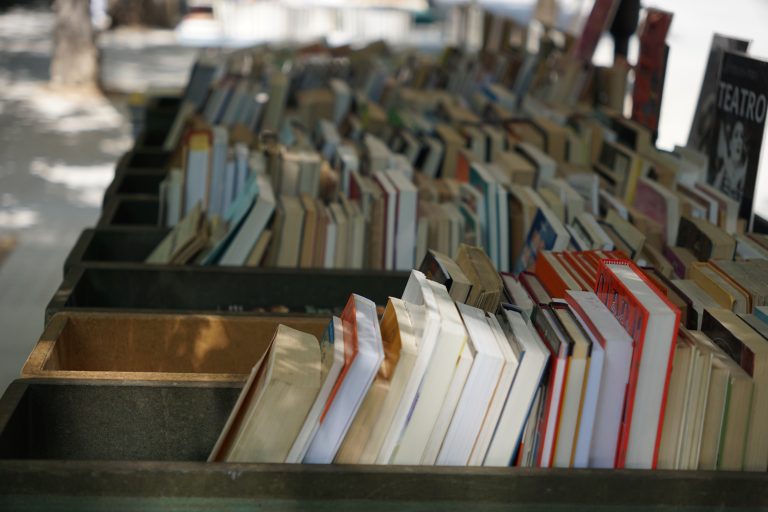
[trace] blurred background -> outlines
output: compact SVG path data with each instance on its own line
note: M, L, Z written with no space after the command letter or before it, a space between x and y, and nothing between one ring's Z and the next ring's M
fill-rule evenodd
M116 161L132 144L139 108L147 95L181 90L197 55L208 48L318 41L322 39L332 45L361 44L375 40L432 51L450 43L472 49L481 43L481 9L496 10L527 24L535 7L535 0L476 2L424 0L357 1L245 0L91 0L87 18L74 19L76 6L88 0L17 2L0 0L0 390L14 378L42 329L44 309L60 281L64 259L81 230L96 223L104 190L112 178ZM658 7L675 13L668 41L670 49L657 145L666 149L686 142L713 32L752 40L751 55L768 58L768 0L643 0L642 7ZM593 0L558 0L558 25L576 33ZM768 218L768 183L766 173L758 178L757 207ZM613 54L612 39L605 35L594 57L596 64L610 64ZM630 43L629 62L637 61L637 38ZM78 29L63 29L56 22L64 20Z

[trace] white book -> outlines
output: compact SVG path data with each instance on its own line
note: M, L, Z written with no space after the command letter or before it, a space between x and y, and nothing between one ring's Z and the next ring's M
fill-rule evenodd
M395 232L397 204L397 190L388 177L387 173L379 171L374 173L373 177L382 190L386 197L386 217L385 240L385 247L384 270L395 270Z
M228 132L223 126L216 126L212 128L213 138L213 149L211 165L210 194L210 201L207 213L209 220L215 216L223 216L224 212L223 204L224 204L226 174L228 147Z
M519 445L531 408L549 358L549 353L536 332L525 320L519 312L506 310L505 315L513 334L520 344L522 350L519 366L505 403L503 410L483 464L485 466L509 466L516 450Z
M593 172L582 172L570 174L566 177L567 181L570 186L583 197L587 211L593 215L599 215L599 176Z
M386 173L397 191L397 206L395 230L394 257L394 270L411 270L415 265L416 230L418 190L402 171L390 171Z
M438 336L439 344L434 350L422 383L409 421L404 430L401 441L390 462L394 464L420 464L429 439L446 398L456 367L456 363L467 340L467 333L462 323L455 306L444 285L429 281L440 316L440 327ZM434 291L441 290L440 294Z
M236 171L235 177L234 196L232 197L237 197L241 190L243 190L250 176L249 165L249 150L247 145L243 143L236 143L234 146L234 159Z
M438 464L437 459L454 415L470 372L474 358L474 352L466 343L460 354L443 403L431 434L428 440L422 457L421 464L430 466ZM448 463L441 465L452 465Z
M225 166L223 193L222 206L221 208L224 215L230 210L235 199L236 181L236 175L237 171L234 159L228 156L228 159Z
M168 173L167 177L162 181L160 188L160 194L163 200L163 218L164 226L169 227L175 226L181 220L182 204L183 173L181 169L171 169Z
M433 178L437 176L439 170L444 156L444 147L441 141L435 137L425 137L425 141L429 149L426 159L422 166L422 172L426 175Z
M585 386L584 395L578 429L578 434L573 454L573 468L584 468L589 467L589 460L597 411L598 401L600 397L600 391L603 379L603 372L605 357L605 351L600 341L600 335L595 333L589 325L589 321L585 321L577 312L575 315L592 342L591 348L588 377ZM566 291L570 294L585 294L594 296L593 292Z
M367 393L384 358L382 341L375 303L354 293L347 308L353 303L357 333L357 354L338 389L311 443L304 459L304 463L331 464L361 404Z
M303 460L310 443L319 426L319 419L325 407L326 403L344 365L345 359L345 343L342 323L339 317L333 316L320 344L321 352L321 369L322 381L320 389L313 405L285 460L286 463L299 463Z
M398 449L403 433L412 417L411 413L414 403L416 403L421 385L430 363L441 328L441 320L437 304L432 288L423 273L416 270L412 270L402 296L414 322L415 338L418 345L418 354L414 366L397 407L381 448L376 459L376 464L387 464L391 461L393 453Z
M229 265L240 266L244 265L255 244L271 218L276 206L276 200L269 179L264 175L259 175L256 179L259 188L258 197L248 213L239 229L219 261L219 265Z
M336 253L336 249L338 226L329 207L326 211L328 222L326 232L326 237L324 259L324 268L330 269L335 267Z
M479 435L503 370L505 361L496 336L483 310L462 304L457 304L468 333L468 347L473 356L470 370L441 448L436 463L440 465L467 465L476 441Z
M500 418L509 392L519 365L519 359L521 351L511 331L506 333L495 316L490 315L487 318L503 360L503 364L499 379L493 391L493 395L484 417L481 428L474 445L469 460L467 464L471 466L480 466L485 458L495 430Z

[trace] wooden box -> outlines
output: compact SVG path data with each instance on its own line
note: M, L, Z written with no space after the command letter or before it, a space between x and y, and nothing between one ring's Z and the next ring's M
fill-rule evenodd
M0 510L331 510L335 512L366 510L453 511L478 510L561 511L628 510L759 510L768 506L768 473L581 470L462 467L252 464L204 463L239 394L240 385L219 383L172 384L159 382L137 383L24 379L13 382L0 399Z
M22 377L140 380L244 382L253 367L265 352L279 324L283 324L321 338L331 318L284 316L279 318L263 316L180 315L166 314L73 313L54 314L22 369Z
M351 293L357 293L383 306L389 296L401 296L408 278L407 272L257 268L239 267L218 267L104 264L97 266L84 265L72 268L47 307L46 320L58 311L109 311L194 312L248 314L256 312L272 313L277 310L305 314L322 310L318 314L326 316L329 311L338 311L345 305Z
M73 267L85 264L104 263L137 263L144 262L149 255L165 237L169 230L168 228L116 227L107 228L87 229L82 232L78 238L64 263L64 276Z
M98 227L121 226L135 226L154 227L159 226L159 208L160 208L158 196L140 196L137 195L133 196L115 196L112 200L107 202L103 207L101 216L97 224Z

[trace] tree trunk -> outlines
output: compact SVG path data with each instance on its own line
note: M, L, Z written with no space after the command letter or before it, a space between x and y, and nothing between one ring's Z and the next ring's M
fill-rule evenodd
M54 31L54 46L51 67L51 83L56 86L75 87L97 87L99 74L98 61L98 52L95 42L90 17L89 0L54 0L53 7L56 17Z

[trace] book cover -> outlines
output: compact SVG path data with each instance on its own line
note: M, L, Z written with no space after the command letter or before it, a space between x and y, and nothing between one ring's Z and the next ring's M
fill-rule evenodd
M632 119L649 129L653 133L657 133L665 73L668 48L664 43L672 21L673 13L650 8L646 12L646 16L640 38L640 52L635 71L635 83L634 87Z
M725 51L723 57L719 79L713 129L709 143L709 166L707 176L707 182L740 203L739 218L751 219L754 194L760 162L760 157L768 103L768 62L755 59L739 53Z
M717 82L719 74L724 51L747 52L750 41L714 34L712 40L699 96L691 126L687 143L687 147L706 153L708 143L712 134L717 94Z

